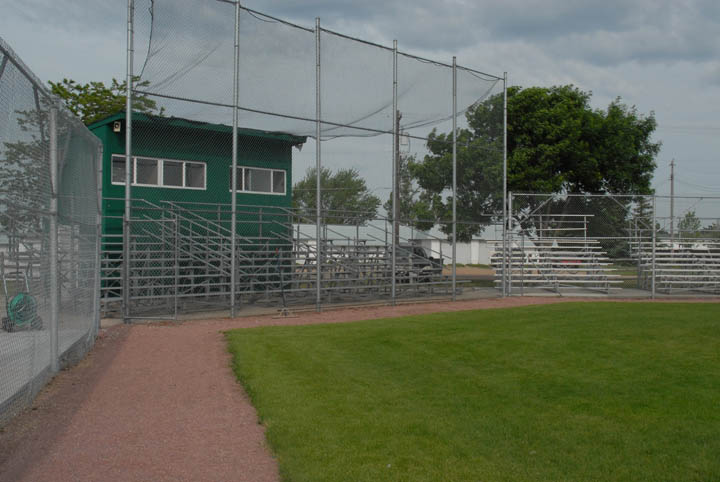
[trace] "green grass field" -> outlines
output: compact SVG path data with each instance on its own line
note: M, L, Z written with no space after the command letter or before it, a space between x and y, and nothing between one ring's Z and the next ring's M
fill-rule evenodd
M546 306L440 314L332 325L256 328L227 333L236 373L257 408L285 481L357 481L574 480L703 481L720 480L720 304L565 303Z

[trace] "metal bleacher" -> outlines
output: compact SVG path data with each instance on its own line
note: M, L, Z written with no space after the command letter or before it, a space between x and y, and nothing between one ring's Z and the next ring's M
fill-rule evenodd
M176 317L178 312L222 310L228 306L231 294L232 252L229 205L199 204L162 201L154 204L144 200L133 200L131 219L128 300L132 309L130 315L141 317L158 314ZM238 230L245 234L236 234L235 294L239 304L265 303L272 306L301 305L315 301L318 273L317 248L314 219L287 208L277 207L239 206L238 211ZM380 219L384 229L371 223L364 223L361 238L359 225L350 227L353 235L337 226L324 225L321 240L321 295L324 302L353 302L378 299L391 296L393 276L396 281L396 293L406 296L449 295L452 283L442 272L442 264L430 265L430 260L416 254L410 239L400 237L394 275L386 220ZM102 309L105 314L120 312L123 293L123 267L122 234L114 233L103 236ZM300 231L301 225L312 225L313 235Z
M648 290L652 289L653 267L655 275L655 288L657 292L669 294L687 292L696 292L716 294L720 293L720 240L693 238L686 238L669 241L658 241L653 254L653 246L651 241L635 243L634 248L638 260L640 286Z
M508 293L512 295L541 291L551 291L559 294L575 292L592 291L606 293L619 289L622 282L619 274L614 273L613 264L598 240L587 237L587 216L557 215L563 221L564 227L544 229L542 235L514 234L510 240L506 263L503 263L502 246L497 246L493 261L496 286L500 287L503 281L503 264L507 265Z

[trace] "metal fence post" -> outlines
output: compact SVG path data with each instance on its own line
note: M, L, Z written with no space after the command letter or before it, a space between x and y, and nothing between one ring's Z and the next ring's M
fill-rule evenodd
M130 251L130 227L131 208L132 158L132 101L133 79L133 48L134 34L133 30L134 16L134 0L128 0L127 5L127 50L126 57L127 63L126 70L126 97L125 156L125 183L123 233L123 311L124 323L130 323Z
M101 280L103 271L102 266L102 257L101 253L102 247L102 201L103 203L102 192L103 160L103 145L99 143L97 151L97 164L96 168L97 196L96 231L95 266L94 307L93 305L94 326L95 334L100 330L100 312L102 280Z
M456 302L456 263L457 255L456 251L457 235L457 212L456 208L457 190L457 75L456 56L453 56L452 65L452 103L453 113L452 126L453 132L452 143L452 193L453 197L452 208L452 291L452 300Z
M232 184L231 193L231 252L230 267L231 271L230 278L230 315L233 319L236 315L236 266L237 260L236 251L237 237L236 233L237 229L237 169L238 143L238 120L239 88L238 84L239 72L239 32L240 10L240 2L236 0L235 5L234 53L233 68L233 100L232 141L231 180Z
M388 242L388 237L387 220L387 216L384 220L384 240L386 247Z
M508 216L507 181L507 72L504 72L503 77L503 234L503 257L502 297L507 296L507 285L508 281L507 272L507 251L508 247L507 238Z
M636 217L634 220L634 228L635 250L635 255L637 260L636 264L637 280L637 288L642 288L642 238L638 232L638 220Z
M392 242L391 265L391 299L392 305L396 305L396 267L397 259L396 248L397 250L396 242L399 236L398 232L397 211L397 184L396 180L397 172L397 163L398 163L396 146L398 141L398 110L397 87L398 82L397 53L397 40L393 40L393 138L392 173L392 181L393 185L392 194Z
M322 308L321 301L322 256L321 239L322 214L321 211L321 109L321 39L320 18L317 16L315 29L316 37L316 142L316 266L317 270L316 275L316 311L320 312Z
M520 236L521 248L520 246L521 258L521 263L520 286L520 296L524 296L524 291L525 281L524 277L525 271L526 258L525 245L525 237L523 233Z
M652 252L651 275L651 298L655 300L656 292L656 230L656 195L653 195L652 214Z
M507 254L507 290L506 294L511 296L512 292L512 278L511 274L512 266L513 251L512 242L512 230L513 226L512 217L512 208L513 196L512 192L508 192L508 217L507 240L507 247L508 245Z
M180 267L179 260L179 221L177 213L173 214L173 227L174 231L173 242L173 263L174 285L173 308L173 319L177 321L178 313L178 308L179 298L178 300L180 279L179 272Z
M51 183L50 190L50 231L49 235L50 261L49 271L50 277L50 360L52 373L59 371L59 288L58 283L59 279L58 232L58 189L57 128L57 107L51 107L49 113L49 157L50 179Z

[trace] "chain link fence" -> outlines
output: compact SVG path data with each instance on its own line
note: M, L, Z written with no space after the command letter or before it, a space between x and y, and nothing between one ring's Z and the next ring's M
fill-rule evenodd
M458 65L454 58L441 62L417 56L392 46L369 42L315 25L305 26L243 7L239 2L183 0L128 1L128 79L132 79L133 119L111 137L105 165L112 159L114 180L104 189L106 222L104 260L108 280L102 288L106 305L122 301L124 318L173 317L190 306L229 309L231 314L270 295L278 307L292 297L308 305L372 297L368 284L378 288L375 297L395 301L417 280L430 281L415 265L428 262L438 274L431 282L445 285L443 295L453 298L459 289L453 270L455 255L454 238L468 240L503 231L505 78ZM441 256L435 238L449 241ZM424 247L412 234L426 232ZM125 135L132 140L129 154L124 146Z
M82 358L92 345L99 322L99 213L98 170L101 151L100 142L42 84L4 41L0 39L0 197L0 268L2 329L0 333L0 424L30 402L55 371Z
M498 285L503 284L509 294L536 294L550 291L561 294L582 294L599 293L634 297L718 295L720 289L720 198L707 197L567 194L511 194L509 198L510 209L508 236L503 265L503 249L498 249L494 257Z

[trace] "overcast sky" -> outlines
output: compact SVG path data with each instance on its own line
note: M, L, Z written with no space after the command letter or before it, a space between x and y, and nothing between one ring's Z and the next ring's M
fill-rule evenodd
M300 2L281 0L246 1L243 5L311 27L319 16L324 27L388 45L396 38L402 50L449 62L454 54L461 64L498 75L507 70L511 84L547 86L571 83L593 94L593 106L603 108L617 96L643 113L654 111L659 124L655 139L663 141L654 183L659 194L669 193L669 161L674 158L677 164L677 192L720 196L720 4L717 0L614 0L592 1L554 0L402 0L311 0ZM0 34L43 81L69 77L79 81L122 79L125 73L126 2L122 0L1 0Z

